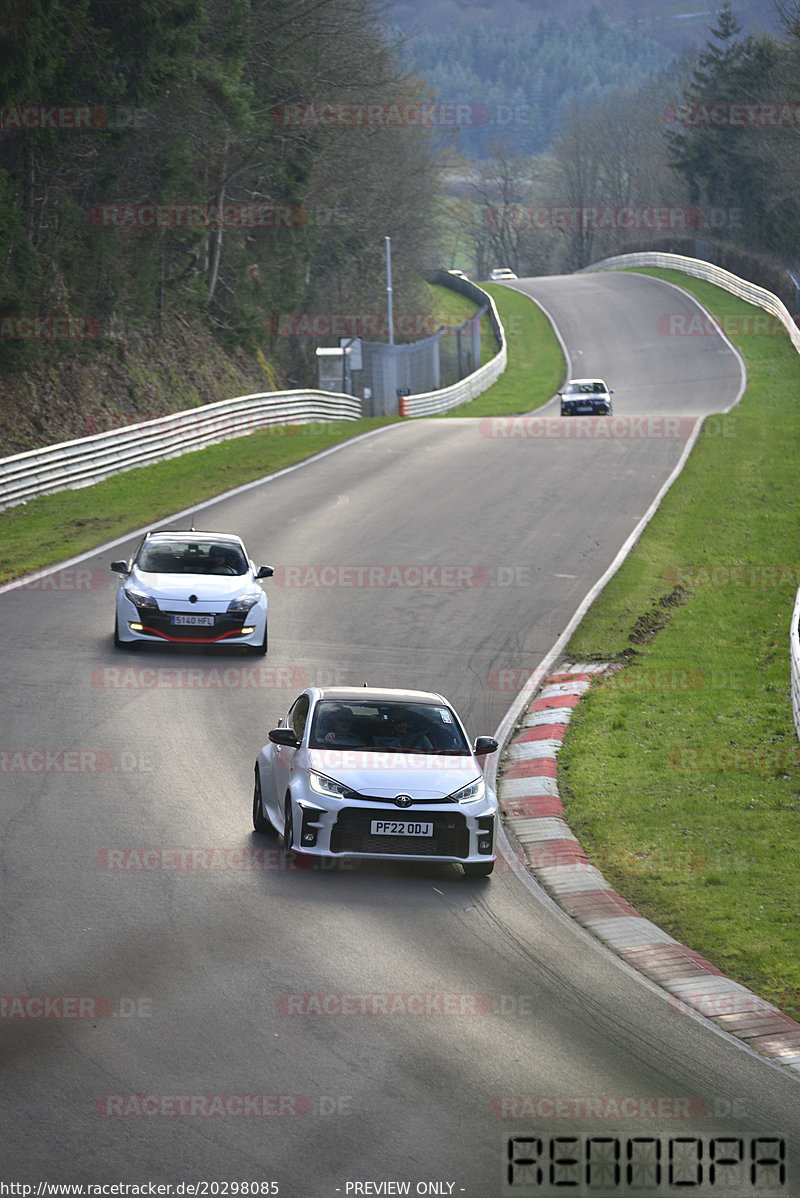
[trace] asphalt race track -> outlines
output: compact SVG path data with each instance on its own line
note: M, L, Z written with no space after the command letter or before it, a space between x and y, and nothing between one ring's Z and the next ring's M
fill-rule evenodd
M460 711L472 736L496 730L522 681L544 657L674 470L698 416L728 409L741 393L741 363L719 336L674 336L675 318L697 309L676 289L642 276L605 274L519 281L557 321L576 375L600 375L615 389L614 436L559 418L555 404L517 421L431 420L394 426L202 509L196 527L238 532L258 564L270 563L270 654L246 659L234 650L113 649L113 559L130 553L136 537L32 584L2 593L2 1010L1 1180L12 1182L246 1183L291 1198L407 1192L490 1198L505 1194L800 1194L800 1088L795 1078L701 1020L673 1012L666 995L627 968L501 862L492 879L467 883L456 868L375 863L321 871L291 868L275 839L253 835L250 816L253 761L270 728L308 682L407 685L443 691ZM623 1169L568 1187L571 1165L548 1165L547 1151L566 1159L586 1149L591 1136L594 1159L619 1144ZM627 1182L625 1152L661 1153L662 1181ZM506 1166L509 1136L517 1157L544 1154L543 1173ZM752 1189L737 1188L748 1168L758 1172Z

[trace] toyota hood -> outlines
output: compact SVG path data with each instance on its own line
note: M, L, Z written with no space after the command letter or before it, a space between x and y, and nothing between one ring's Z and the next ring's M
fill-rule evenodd
M471 782L482 773L473 756L446 756L391 749L362 750L329 748L308 750L308 766L366 796L391 799L400 794L408 794L414 799L435 799L444 798Z

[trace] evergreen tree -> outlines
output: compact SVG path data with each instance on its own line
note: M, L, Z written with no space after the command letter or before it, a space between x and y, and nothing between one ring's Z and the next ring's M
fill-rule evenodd
M688 184L691 202L716 217L721 210L734 215L737 224L732 236L745 247L769 252L785 262L796 262L796 246L800 229L798 193L798 154L794 121L783 122L774 116L783 101L789 112L795 111L799 97L797 66L792 67L792 46L769 36L739 40L739 29L727 0L721 8L705 52L700 55L687 92L686 103L675 108L683 127L668 133L672 164Z
M729 126L712 124L714 110L724 112L724 105L741 101L739 71L748 51L748 45L737 38L741 30L733 14L729 0L724 0L718 12L716 25L712 30L704 51L699 54L686 99L686 104L679 107L678 119L688 122L684 128L668 134L672 152L673 165L685 178L689 186L691 202L696 204L703 201L722 207L731 204L737 170L732 156L733 144L737 131Z

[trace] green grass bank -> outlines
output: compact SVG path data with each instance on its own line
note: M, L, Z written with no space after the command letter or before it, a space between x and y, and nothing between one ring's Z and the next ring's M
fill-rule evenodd
M800 1015L800 879L796 865L800 851L800 748L793 724L789 684L789 624L800 578L798 461L800 457L800 358L788 339L763 313L721 290L677 272L647 271L691 291L718 320L747 361L748 385L740 404L728 415L711 417L686 465L636 547L582 621L567 649L570 659L614 661L624 667L607 684L596 687L579 706L559 758L559 782L569 823L593 860L619 892L642 913L736 979L796 1017Z

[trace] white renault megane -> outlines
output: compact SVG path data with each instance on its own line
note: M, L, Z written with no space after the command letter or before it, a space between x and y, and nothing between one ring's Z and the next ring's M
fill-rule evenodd
M467 877L487 876L493 870L498 809L496 797L485 781L477 758L498 750L496 739L481 735L471 746L460 719L441 695L421 691L373 688L308 688L300 694L258 755L255 766L253 821L256 832L281 832L287 852L293 849L311 857L391 859L459 863Z
M192 532L154 532L145 534L131 560L111 562L111 569L120 575L116 604L114 639L116 647L126 647L138 642L205 645L240 644L257 653L266 654L268 599L258 581L274 574L272 566L254 567L239 537L232 534Z

